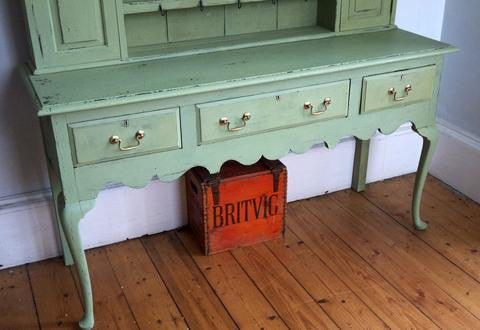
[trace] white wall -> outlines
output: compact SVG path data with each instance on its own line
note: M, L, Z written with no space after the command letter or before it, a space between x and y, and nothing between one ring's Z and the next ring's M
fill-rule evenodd
M446 6L442 40L455 45L461 49L458 53L448 56L445 62L444 73L442 79L438 115L441 132L439 146L432 167L432 173L439 178L480 203L480 94L479 90L480 82L480 67L479 63L480 45L480 1L456 0L458 1L447 1Z
M59 251L45 167L37 121L19 81L14 74L14 68L21 64L26 57L25 35L19 1L0 0L0 102L0 269L57 255ZM80 224L85 247L92 247L174 228L185 223L183 180L170 183L154 182L144 189L136 190L123 187L102 191L95 207ZM333 150L329 150L320 145L303 155L289 155L282 159L289 169L289 200L304 198L350 187L353 162L354 143L352 138L346 138ZM369 182L416 171L422 140L406 126L391 136L376 136L372 142L367 178ZM444 0L399 0L397 23L400 27L438 39L441 32Z
M442 41L453 44L460 48L460 51L453 56L448 56L445 63L440 99L440 103L438 115L441 119L450 123L474 135L480 135L480 67L479 63L480 55L480 1L459 0L446 2L445 23L443 27Z
M440 40L442 32L442 27L445 5L445 0L398 0L396 23L400 28L426 36L436 40ZM455 3L458 1L449 1Z
M20 1L0 0L0 161L0 198L7 196L43 189L48 186L39 128L35 114L31 109L29 100L15 71L27 58L26 39Z

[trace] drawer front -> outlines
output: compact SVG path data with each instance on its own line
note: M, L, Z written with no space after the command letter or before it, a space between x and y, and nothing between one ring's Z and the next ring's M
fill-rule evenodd
M306 124L317 121L348 116L348 102L350 86L350 80L312 86L265 94L196 105L200 120L200 138L203 143L232 138L286 127Z
M78 123L70 125L70 129L73 145L74 155L78 164L91 163L106 160L127 157L143 153L147 153L163 151L181 148L181 135L179 115L179 108L137 114Z
M428 67L367 77L364 78L363 85L363 95L362 108L361 112L364 113L390 108L431 100L433 96L436 80L436 66L430 66Z

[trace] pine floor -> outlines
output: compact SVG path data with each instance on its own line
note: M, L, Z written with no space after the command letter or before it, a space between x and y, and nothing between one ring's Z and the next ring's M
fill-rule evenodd
M96 329L215 329L245 329L402 328L480 329L480 205L456 193L432 177L428 178L423 203L423 216L431 221L427 232L419 232L412 229L409 210L414 177L411 175L369 185L364 193L345 191L289 204L287 210L287 225L285 239L207 257L203 256L187 231L174 231L146 237L88 251L95 301ZM0 329L74 329L82 311L78 280L73 269L64 267L60 258L0 271Z

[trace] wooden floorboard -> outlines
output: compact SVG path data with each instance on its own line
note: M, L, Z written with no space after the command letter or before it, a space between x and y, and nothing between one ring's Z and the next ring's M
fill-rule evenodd
M186 329L187 326L183 318L151 260L145 250L140 240L129 240L129 241L109 246L106 249L108 258L115 274L124 293L129 305L140 328L145 329Z
M444 203L469 219L476 222L478 225L480 222L480 204L479 204L458 192L453 190L452 188L439 180L432 176L427 177L427 183L425 187L425 191L430 194L437 198ZM409 174L408 178L413 182L414 176Z
M244 329L287 329L286 325L272 306L267 300L231 254L230 252L221 253L211 256L205 256L192 236L190 232L183 230L177 233L186 248L205 277L235 321L239 328Z
M83 310L73 276L70 268L64 265L62 258L56 258L28 265L28 270L39 319L42 328L55 329L77 329L77 322L82 316Z
M87 252L87 259L90 271L93 292L95 292L94 297L95 325L95 329L139 329L131 309L126 300L125 295L119 283L109 262L105 248L97 248ZM77 284L77 288L81 288L76 272L73 272L75 280Z
M287 210L285 238L208 257L202 254L190 232L179 230L90 250L87 254L92 280L96 321L95 329L308 329L333 328L376 329L386 328L397 329L415 328L480 329L480 205L459 194L433 177L428 177L422 205L422 214L429 223L429 229L423 233L413 229L410 214L411 192L415 176L409 175L369 185L364 193L345 191L289 204ZM74 268L64 266L60 258L0 271L0 329L75 329L83 311L78 279Z
M330 198L354 216L357 224L361 224L367 233L375 238L374 243L378 244L383 240L388 249L402 255L401 260L409 270L421 273L430 281L438 286L478 318L480 314L480 287L478 282L438 252L395 221L387 214L371 203L366 203L361 195L348 191L334 193Z
M436 328L435 323L425 315L398 290L393 286L378 272L372 267L332 231L315 218L303 204L303 202L289 204L287 211L288 227L304 242L308 245L325 264L355 292L358 297L364 301L390 328L405 329L424 328L429 329Z
M25 266L21 266L1 271L0 274L0 329L38 329L39 325L36 313L35 306L30 287L27 271Z
M436 253L432 248L431 254L424 255L423 261L417 261L414 255L416 251L410 247L411 251L405 250L396 235L382 232L376 229L376 224L372 220L375 216L372 210L358 210L356 205L347 211L343 204L337 203L330 197L322 197L306 202L303 206L309 210L317 219L334 232L395 287L426 315L437 323L442 328L457 329L473 328L480 327L480 323L478 319L456 300L443 290L448 286L443 287L436 283L437 277L432 275L436 272L435 265L430 262ZM478 306L473 302L466 299L472 309ZM460 296L460 290L466 289L461 287L454 293ZM388 217L383 217L384 221L388 221ZM357 212L361 212L361 216L357 216ZM467 288L463 293L466 297Z
M157 270L168 288L180 311L183 315L188 326L193 329L235 329L237 326L208 282L197 267L189 254L185 249L174 232L148 237L143 240L146 248L155 265Z
M321 306L296 280L264 244L259 244L251 247L233 250L232 253L242 267L256 284L263 294L277 311L285 322L291 328L314 329L333 329L338 327L328 314L323 310Z
M276 240L266 243L266 244L272 252L302 286L332 319L340 328L363 328L377 329L386 328L386 324L339 278L335 275L321 259L300 239L291 231L287 228L284 240Z
M438 223L469 242L478 244L479 240L477 234L480 230L480 218L475 219L476 211L480 206L474 202L465 198L459 199L455 193L451 189L449 194L444 193L449 189L443 185L438 184L438 181L432 177L427 183L422 201L424 210ZM376 184L372 184L370 188L366 193L373 189L375 192L378 186L382 186L391 191L395 192L395 196L399 196L399 192L407 192L400 195L406 202L406 206L409 206L412 196L412 189L415 178L413 175L400 178L396 178ZM464 213L471 214L471 216L464 215ZM441 189L442 185L445 189ZM432 186L437 188L433 189Z
M476 222L468 219L453 209L450 205L435 198L429 193L424 194L421 211L422 216L429 224L428 230L423 232L416 231L412 225L410 208L411 200L411 192L406 190L410 185L406 184L408 178L395 179L370 185L363 195L370 201L392 217L422 240L435 249L478 281L480 281L480 221Z

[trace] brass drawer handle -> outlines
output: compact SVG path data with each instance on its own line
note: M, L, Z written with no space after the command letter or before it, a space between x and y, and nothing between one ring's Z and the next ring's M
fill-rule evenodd
M226 126L228 131L233 132L240 131L244 129L247 125L247 120L248 122L251 118L251 114L247 112L243 114L242 118L241 118L243 122L242 126L234 127L235 128L230 127L231 122L229 120L227 117L223 117L219 120L219 124L222 126Z
M304 105L304 109L306 110L310 110L311 115L316 115L314 116L320 115L324 113L328 110L328 108L332 103L332 102L331 98L328 98L328 97L324 99L323 103L323 107L322 109L318 111L314 111L314 105L310 102L305 102Z
M137 140L137 144L135 145L128 146L124 147L122 147L122 140L119 136L115 135L110 137L109 142L114 145L118 143L119 150L122 151L129 151L137 148L140 147L141 141L145 136L145 132L142 130L138 130L135 135L135 139Z
M397 97L397 92L395 88L391 88L388 90L388 94L393 96L393 100L399 102L397 101L402 101L406 99L409 95L409 94L413 89L412 85L408 84L410 85L406 85L404 91L404 96L400 97Z

